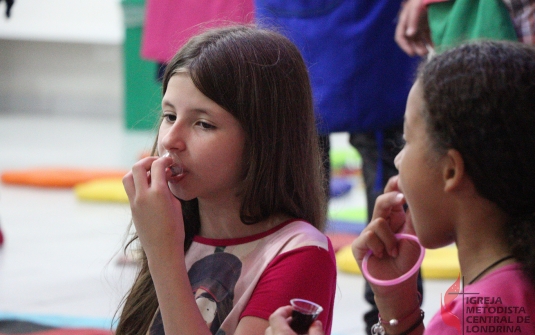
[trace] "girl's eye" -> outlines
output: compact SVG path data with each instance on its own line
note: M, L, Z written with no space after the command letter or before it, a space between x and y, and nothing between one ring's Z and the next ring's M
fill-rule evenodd
M215 129L215 126L212 125L208 123L203 121L200 121L196 124L203 129L207 130L214 129Z
M175 114L167 113L165 114L163 114L163 118L167 121L169 122L173 122L176 121L176 116Z

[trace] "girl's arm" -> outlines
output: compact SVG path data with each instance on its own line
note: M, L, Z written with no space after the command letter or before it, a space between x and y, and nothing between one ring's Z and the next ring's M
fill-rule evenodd
M166 335L181 334L210 334L194 299L185 264L184 245L184 229L180 202L173 195L168 188L165 169L172 162L171 158L148 157L135 164L131 171L123 179L123 183L130 202L134 224L140 241L147 256L149 267L156 291Z
M331 326L334 298L336 290L336 265L332 248L326 249L315 246L307 246L292 250L281 254L274 259L266 269L258 282L245 310L242 312L242 316L235 334L238 335L263 334L268 326L268 320L271 314L280 307L288 305L293 298L300 298L313 301L321 305L324 309L319 316L325 327L325 332L329 335Z
M394 235L400 232L414 234L410 219L409 212L405 213L403 206L405 202L402 194L398 192L396 176L388 182L384 194L377 198L372 219L370 223L353 243L352 248L354 256L360 268L362 269L362 261L368 250L372 250L374 257L370 257L368 264L369 272L376 277L382 279L389 279L396 278L405 273L413 266L421 249L413 243L405 240L397 241ZM369 283L375 295L375 301L382 319L384 321L383 326L387 333L392 334L402 333L418 322L421 317L420 310L420 301L417 289L417 273L405 281L393 286L379 286ZM417 327L411 334L422 334L424 329L423 324ZM393 327L387 323L394 318L400 322Z

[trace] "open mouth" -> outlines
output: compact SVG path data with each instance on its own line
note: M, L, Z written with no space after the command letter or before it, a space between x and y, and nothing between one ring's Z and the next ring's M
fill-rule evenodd
M167 167L166 170L167 172L168 170L171 174L170 178L171 177L176 177L182 174L183 172L183 168L178 164L177 163L173 163L173 164ZM176 157L173 157L173 156L170 152L166 152L163 156L164 157L171 157L174 159L172 160L176 161Z
M177 165L172 165L167 168L171 173L171 177L175 177L183 173L183 168Z

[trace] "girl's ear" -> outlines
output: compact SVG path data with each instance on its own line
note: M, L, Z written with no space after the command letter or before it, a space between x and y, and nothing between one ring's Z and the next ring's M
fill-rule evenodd
M444 191L449 192L456 190L461 186L462 182L466 178L465 171L464 161L461 155L457 150L453 149L448 149L445 159L445 164L443 170Z

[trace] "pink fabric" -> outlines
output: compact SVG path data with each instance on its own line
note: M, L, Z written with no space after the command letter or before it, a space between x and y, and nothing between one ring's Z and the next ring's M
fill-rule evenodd
M253 13L254 9L253 0L147 0L141 50L141 56L146 59L162 63L167 63L187 40L204 28L225 25L232 23L251 23L254 18Z
M512 264L503 267L489 274L474 284L464 287L463 295L458 295L452 302L437 313L429 323L425 335L491 334L495 335L516 333L521 334L535 334L535 289L524 275L519 264ZM456 329L455 324L461 328ZM443 292L443 297L447 292Z
M251 316L267 319L280 306L288 305L290 299L298 297L314 301L323 306L324 310L319 317L323 323L326 335L330 335L336 286L336 262L333 249L328 237L307 222L296 220L290 220L266 232L247 237L232 239L213 239L196 236L186 255L186 265L189 277L194 293L208 293L216 304L217 320L221 320L221 324L216 325L222 334L234 334L237 326L242 317Z

